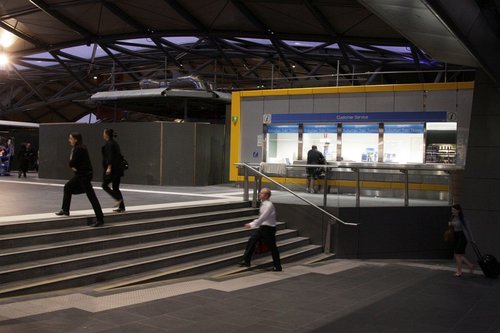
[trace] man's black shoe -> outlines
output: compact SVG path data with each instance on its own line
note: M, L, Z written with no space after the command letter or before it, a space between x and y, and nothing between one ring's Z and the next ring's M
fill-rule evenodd
M99 227L104 225L104 221L102 220L97 220L97 221L89 226L94 227Z
M59 210L61 211L55 213L55 215L60 216L69 216L70 214L70 213L63 210Z
M238 266L243 267L250 267L250 263L243 261L241 262L240 262Z
M282 271L282 268L280 267L273 267L273 269L272 270L276 272Z

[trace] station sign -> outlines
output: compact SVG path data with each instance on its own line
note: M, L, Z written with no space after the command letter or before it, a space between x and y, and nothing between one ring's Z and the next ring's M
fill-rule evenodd
M272 124L297 123L327 123L368 122L375 123L398 122L445 122L448 120L448 116L447 112L440 112L429 111L427 112L381 112L347 113L317 113L285 114L276 114L268 115L266 120L271 122Z

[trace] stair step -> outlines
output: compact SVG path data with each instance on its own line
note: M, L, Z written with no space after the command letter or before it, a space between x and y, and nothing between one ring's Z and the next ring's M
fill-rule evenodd
M143 273L146 267L153 270L164 270L167 263L179 260L188 255L184 249L177 253L151 258L141 258L141 260L131 260L124 262L117 262L107 265L95 266L64 273L51 275L41 278L34 278L25 280L21 283L17 282L12 282L0 285L0 297L13 296L62 289L90 284L120 277L127 275ZM247 238L236 241L231 242L235 245L240 247L239 251L233 251L228 254L229 262L240 261ZM298 241L302 242L308 239L301 237L296 237L278 242L279 249L284 248ZM283 260L286 260L287 256L288 250L283 251ZM192 260L187 264L182 264L187 266L186 271L192 264ZM214 247L225 248L228 243ZM174 275L179 276L178 266ZM318 246L310 245L305 247L315 248ZM172 264L168 266L174 267L179 264ZM160 266L153 269L154 266Z
M204 214L215 211L220 211L244 209L258 213L258 209L250 207L250 202L233 202L221 203L209 205L189 205L178 207L159 209L136 211L128 211L123 214L105 214L105 220L110 223L113 222L134 221L146 219L162 218L190 214ZM56 217L49 219L40 219L21 222L2 223L0 226L0 235L19 233L23 233L30 229L30 232L42 230L56 230L78 226L86 227L88 221L94 219L94 215L76 217L72 216L68 217Z
M5 266L10 264L36 260L64 255L79 253L85 253L95 250L101 250L124 246L174 238L216 230L223 230L233 228L237 226L241 228L244 223L250 221L252 217L247 217L242 217L218 221L190 224L186 226L178 226L119 234L112 233L111 235L105 234L83 240L75 240L53 243L50 245L24 247L5 251L0 254L0 266ZM102 228L114 228L114 225L107 225Z
M100 228L91 228L87 226L80 226L68 227L61 230L54 231L50 230L38 232L24 232L0 236L0 249L9 249L19 247L23 247L40 244L63 241L74 240L106 234L132 232L138 230L150 230L164 226L176 226L211 221L210 218L217 219L241 216L248 216L255 217L253 209L241 209L184 215L171 217L160 217L127 222L108 223ZM111 224L114 228L108 228Z
M240 272L268 266L272 267L272 260L269 253L259 256L252 260L252 268L242 267L237 267L237 264L242 260L243 250L210 257L209 260L201 260L193 261L188 264L185 263L170 267L168 270L161 270L151 271L145 274L138 274L131 277L116 280L112 283L108 283L97 287L96 290L108 290L167 280L187 276L191 276L196 274L205 273L230 265L236 268L236 271ZM294 248L280 252L281 263L285 264L305 255L317 254L322 251L322 246L308 244L298 248ZM280 248L284 247L282 242L278 244Z
M28 265L24 263L5 266L0 271L0 284L21 280L26 276L37 277L43 275L66 272L80 268L91 267L96 265L111 264L119 265L123 262L125 264L144 261L149 257L159 255L167 252L171 254L183 254L194 253L203 251L207 252L213 249L221 249L225 246L238 246L246 241L248 231L242 228L236 228L222 232L220 231L162 241L153 242L137 245L110 249L106 251L102 251L98 250L85 253L85 255L75 254L62 257L48 259L29 262ZM277 236L278 239L294 236L296 231L288 229L278 231Z
M0 297L19 295L70 288L98 283L108 288L116 288L210 272L235 266L241 259L250 232L242 226L256 217L259 210L250 207L248 202L226 203L207 206L197 205L158 210L106 215L104 227L90 228L86 224L93 216L57 218L39 221L30 221L0 225ZM276 236L283 263L292 262L305 263L325 259L320 246L310 244L309 238L299 236L296 230L286 229L284 222L278 222ZM271 264L271 255L267 253L253 257L252 268ZM239 267L238 272L247 270Z

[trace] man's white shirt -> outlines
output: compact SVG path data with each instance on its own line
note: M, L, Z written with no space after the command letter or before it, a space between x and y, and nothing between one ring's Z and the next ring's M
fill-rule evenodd
M253 228L257 228L263 225L274 227L276 226L276 211L271 201L267 200L266 200L262 202L262 203L259 210L259 217L250 223L252 229Z

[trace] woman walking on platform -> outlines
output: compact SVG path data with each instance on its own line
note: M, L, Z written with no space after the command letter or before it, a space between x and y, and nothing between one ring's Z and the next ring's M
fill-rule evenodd
M103 166L104 171L102 187L109 195L115 199L115 212L125 212L125 206L122 194L119 188L121 179L124 174L122 163L123 158L121 152L120 147L114 139L116 135L112 129L105 129L103 133L103 139L105 140L105 144L102 148ZM112 188L108 187L111 182Z
M465 256L465 251L468 241L472 241L472 235L467 221L465 218L460 204L456 204L452 206L452 220L448 224L453 227L454 231L454 242L453 246L455 259L457 268L456 272L453 276L460 277L462 274L462 268L464 262L467 266L472 274L474 270L474 264L469 261Z
M95 223L91 224L92 227L98 227L103 225L104 223L102 210L91 183L93 175L93 171L89 155L87 149L83 144L83 139L81 133L74 132L69 135L68 141L72 147L69 164L70 168L74 171L74 176L64 185L64 193L62 207L60 211L55 214L59 216L70 216L70 207L72 195L77 194L86 193L87 196L94 210L97 219Z

